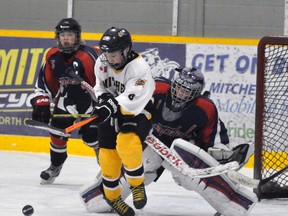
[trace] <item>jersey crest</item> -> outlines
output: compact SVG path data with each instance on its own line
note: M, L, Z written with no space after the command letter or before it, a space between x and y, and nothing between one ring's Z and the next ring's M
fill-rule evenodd
M135 83L135 86L144 86L147 81L147 80L142 79L138 79Z

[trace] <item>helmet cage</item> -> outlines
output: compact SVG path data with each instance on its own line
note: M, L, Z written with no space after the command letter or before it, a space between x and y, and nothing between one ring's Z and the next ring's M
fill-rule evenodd
M195 69L188 68L184 68L179 74L177 74L175 78L171 88L172 104L172 110L176 111L180 111L187 103L200 95L204 88L204 78L203 74Z
M55 29L55 37L57 41L57 46L58 48L61 52L69 54L74 52L75 51L80 47L81 43L81 27L77 21L71 18L67 18L60 21L57 25ZM76 37L75 42L74 44L68 47L66 47L61 44L60 37L60 33L64 33L62 32L70 32L74 33Z

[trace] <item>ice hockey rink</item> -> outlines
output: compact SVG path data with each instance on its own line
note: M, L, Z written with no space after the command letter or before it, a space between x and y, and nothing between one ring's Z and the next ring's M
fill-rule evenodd
M28 204L34 207L34 216L87 216L91 215L108 216L117 215L115 214L104 214L88 213L82 204L79 198L79 189L85 184L93 181L99 169L95 158L91 157L77 156L69 156L64 166L60 175L52 185L39 185L40 179L39 175L42 170L47 168L49 164L49 158L48 154L31 153L7 151L0 151L0 216L22 216L22 207ZM137 215L158 216L214 216L215 210L195 192L188 191L176 185L168 172L164 173L157 183L153 183L147 187L148 203L142 212L136 211ZM251 212L250 216L287 216L288 212L288 199L276 199L272 200L263 200L257 204ZM242 172L252 178L252 169L245 168ZM132 204L131 196L126 202Z

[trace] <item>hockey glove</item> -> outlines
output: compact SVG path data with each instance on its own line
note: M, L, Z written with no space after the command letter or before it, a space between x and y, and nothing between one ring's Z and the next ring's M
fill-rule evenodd
M99 124L103 123L110 119L110 117L114 116L118 113L119 109L119 106L117 100L113 97L109 97L109 99L105 101L103 101L100 105L100 107L95 107L92 112L91 115L94 116L98 116L98 118L93 121L94 123Z
M38 96L38 97L31 99L30 103L31 103L33 109L32 114L32 119L38 121L48 124L51 116L50 107L50 101L48 97L44 96Z
M254 151L254 147L253 143L245 143L243 144L239 144L231 149L229 149L227 145L219 144L214 145L216 146L208 148L208 153L217 160L220 164L224 164L228 163L232 161L236 161L240 164L240 168L241 167L246 164L249 159L253 153Z
M114 99L113 95L110 93L104 93L98 97L98 100L99 104L100 104L107 101L111 98L112 99Z

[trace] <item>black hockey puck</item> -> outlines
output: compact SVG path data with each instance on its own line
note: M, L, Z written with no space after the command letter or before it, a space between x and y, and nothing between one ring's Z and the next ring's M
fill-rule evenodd
M31 216L34 212L34 208L30 205L25 205L22 209L22 213L26 216Z

